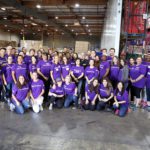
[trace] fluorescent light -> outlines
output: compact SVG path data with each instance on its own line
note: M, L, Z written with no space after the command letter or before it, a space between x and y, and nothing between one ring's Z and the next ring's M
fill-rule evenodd
M73 32L74 32L73 28L72 31Z
M83 20L86 19L84 15L82 18Z
M5 20L7 20L7 17L2 18Z
M44 25L47 27L48 27L48 24Z
M40 9L41 7L41 5L37 4L36 7Z
M0 9L4 11L7 9L3 7Z
M88 23L86 26L87 27L89 27Z
M58 30L59 29L54 30L57 32Z
M88 31L89 32L91 32L90 28Z
M68 27L68 24L66 24L65 27Z
M34 23L30 23L34 26L38 25L35 23Z
M55 19L59 19L58 15L57 17L56 15Z
M6 30L9 32L10 32L10 30Z
M75 5L75 8L79 8L80 6L77 2Z
M7 25L3 25L6 27L7 27Z

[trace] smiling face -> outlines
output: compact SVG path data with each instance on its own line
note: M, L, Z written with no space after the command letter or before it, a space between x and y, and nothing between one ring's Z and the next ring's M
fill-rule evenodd
M38 78L38 76L37 72L33 72L32 75L33 82L34 80L35 82Z
M142 58L140 57L139 56L136 60L136 61L139 66L142 62Z
M23 76L19 76L19 79L18 79L21 85L23 85L25 81L25 78Z
M94 66L94 60L91 59L89 62L90 67L91 66Z
M93 86L96 87L98 84L98 80L96 78L93 82Z
M107 87L108 82L106 82L108 81L104 79L102 82L104 87Z
M134 65L135 62L133 58L129 58L131 59L129 61L131 65Z
M119 82L117 86L118 90L121 91L122 91L123 87L123 86L122 82Z
M66 84L68 84L72 81L71 80L70 76L66 76L65 81Z

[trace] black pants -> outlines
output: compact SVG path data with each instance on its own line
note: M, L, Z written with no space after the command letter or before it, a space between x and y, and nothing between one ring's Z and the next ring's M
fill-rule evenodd
M84 104L84 108L85 110L89 110L94 111L96 106L96 104L94 105L93 106L91 101L90 100L88 104Z
M58 108L62 108L64 105L64 97L59 98L59 97L50 96L48 97L50 104L54 104L54 106L56 106Z

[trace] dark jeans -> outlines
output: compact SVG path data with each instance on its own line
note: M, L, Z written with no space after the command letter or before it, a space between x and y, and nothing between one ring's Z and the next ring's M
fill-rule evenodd
M78 100L77 96L73 95L66 95L65 100L64 107L67 108L71 105L71 103L75 102L73 103L75 103L75 107L78 107Z
M78 83L76 83L77 87L78 98L79 97L82 95L83 91L82 86L83 88L83 79L80 79Z
M58 108L62 108L64 104L64 97L58 98L60 97L49 96L48 98L50 102L51 105L51 103L55 105L53 106L56 106Z
M150 103L150 88L146 88L147 101L149 101Z
M127 114L128 110L128 106L124 105L119 105L119 107L118 107L115 105L113 105L113 107L116 111L118 109L119 110L119 114L117 114L121 117L123 117Z
M84 108L85 110L89 110L94 111L96 106L96 103L94 106L90 100L88 104L84 104Z
M10 83L5 86L6 90L6 96L5 94L6 98L11 98L12 92L12 83Z
M3 87L4 86L0 85L0 101L3 101L2 95L2 91Z

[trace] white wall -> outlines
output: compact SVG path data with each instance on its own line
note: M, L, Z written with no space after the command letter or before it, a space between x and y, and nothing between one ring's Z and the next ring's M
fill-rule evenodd
M9 41L16 41L18 45L20 38L17 34L16 34L8 32L4 32L3 30L0 30L0 40Z
M122 1L124 0L109 0L107 6L107 11L106 13L104 26L103 31L101 38L101 46L99 47L104 48L108 48L106 49L115 48L116 50L116 55L120 54L119 53L120 34L121 24L122 8Z

